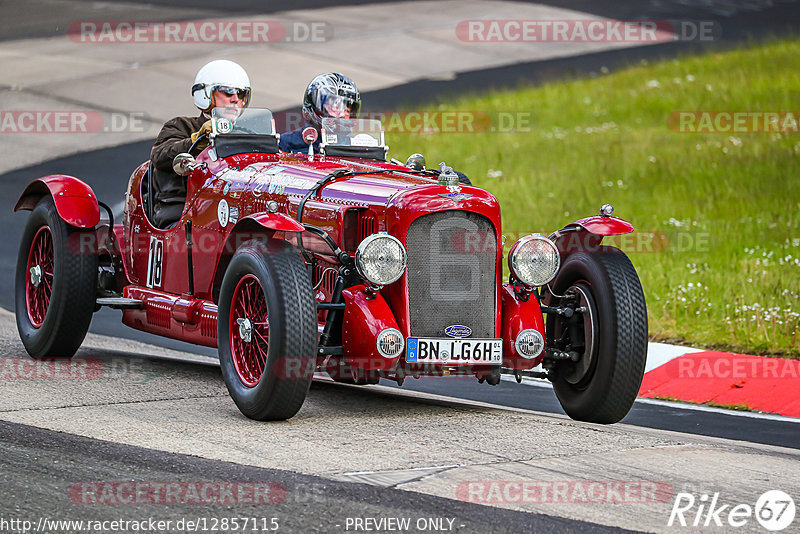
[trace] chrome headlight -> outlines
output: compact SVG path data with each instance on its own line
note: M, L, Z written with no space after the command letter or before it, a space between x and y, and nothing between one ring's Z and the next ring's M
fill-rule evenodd
M356 267L360 275L373 285L383 286L389 284L399 279L405 270L407 262L406 250L399 240L385 232L380 232L367 237L361 242L356 251L355 260Z
M542 286L554 278L560 266L560 256L557 248L551 240L538 234L532 234L522 238L514 244L509 253L508 264L511 272L516 279L528 286Z

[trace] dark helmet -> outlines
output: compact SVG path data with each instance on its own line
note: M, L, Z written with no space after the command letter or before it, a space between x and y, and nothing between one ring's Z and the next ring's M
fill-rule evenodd
M337 73L326 73L317 76L311 81L305 92L303 103L303 115L306 121L319 128L323 117L336 116L343 116L338 114L345 110L349 112L349 118L356 118L360 110L361 100L359 92L353 81L347 76Z

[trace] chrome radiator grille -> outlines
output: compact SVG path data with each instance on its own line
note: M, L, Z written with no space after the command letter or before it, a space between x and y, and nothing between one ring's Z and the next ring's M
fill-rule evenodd
M423 216L415 220L410 226L407 237L410 332L412 337L445 337L445 327L452 325L465 325L471 328L473 338L495 338L495 308L496 240L494 227L488 219L475 213L459 211L446 211Z

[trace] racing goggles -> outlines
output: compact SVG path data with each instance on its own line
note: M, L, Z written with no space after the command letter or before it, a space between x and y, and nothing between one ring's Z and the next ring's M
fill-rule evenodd
M228 86L223 86L214 86L212 89L220 92L226 95L230 96L237 95L240 100L247 102L249 99L250 89L244 89Z

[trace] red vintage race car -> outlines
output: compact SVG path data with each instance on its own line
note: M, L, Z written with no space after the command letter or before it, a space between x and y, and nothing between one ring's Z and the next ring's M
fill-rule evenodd
M112 213L79 178L56 174L35 180L25 189L14 210L32 210L23 235L16 273L16 316L20 337L33 358L71 357L82 343L94 312L104 305L122 310L122 323L139 330L218 349L223 377L233 400L245 416L263 421L291 418L303 403L315 372L326 371L334 380L356 384L375 384L382 378L398 382L422 376L473 375L481 382L498 385L502 373L549 378L567 415L579 420L613 424L628 413L641 383L647 350L647 312L639 279L629 259L618 249L601 245L602 237L633 231L605 205L600 215L578 220L548 236L533 234L518 239L508 253L509 280L503 281L504 243L499 202L489 191L462 184L451 168L426 169L418 157L387 163L383 133L377 121L324 120L319 154L280 154L271 112L253 108L213 115L210 145L196 157L184 153L175 158L175 172L187 178L187 200L180 220L167 229L153 226L153 174L148 161L132 172L125 198L124 220L115 226Z

